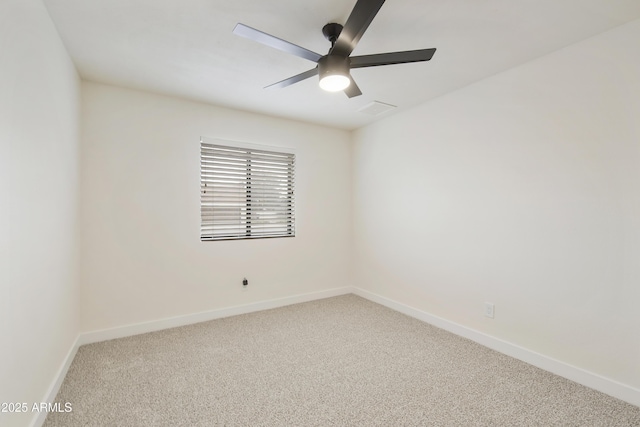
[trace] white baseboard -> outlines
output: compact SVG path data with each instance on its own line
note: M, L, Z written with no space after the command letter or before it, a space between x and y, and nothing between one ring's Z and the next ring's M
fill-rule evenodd
M60 388L80 345L79 342L79 337L76 338L57 372L51 385L50 385L41 402L54 402ZM37 412L31 423L31 427L38 427L42 426L48 414L47 410L41 412Z
M423 311L359 288L353 287L353 293L364 298L458 335L476 342L487 347L535 366L583 385L627 402L633 405L640 406L640 390L630 386L549 357L533 351L450 321Z
M134 324L113 328L94 331L80 334L78 343L81 345L115 339L182 326L203 322L216 319L270 309L352 293L352 287L344 287L268 300L242 305L213 310Z

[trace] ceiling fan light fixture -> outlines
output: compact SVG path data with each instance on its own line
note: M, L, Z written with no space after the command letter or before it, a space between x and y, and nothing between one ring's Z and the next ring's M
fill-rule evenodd
M338 56L327 55L321 58L318 62L319 85L324 91L335 92L344 90L349 86L351 81L349 73L349 59Z
M323 90L331 92L336 92L341 91L347 88L350 84L350 79L346 76L338 74L333 75L328 75L324 77L319 81L319 85Z

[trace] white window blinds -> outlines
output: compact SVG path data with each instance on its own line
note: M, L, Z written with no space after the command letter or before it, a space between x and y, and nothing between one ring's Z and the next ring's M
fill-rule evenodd
M201 241L295 236L294 181L295 154L220 145L201 142Z

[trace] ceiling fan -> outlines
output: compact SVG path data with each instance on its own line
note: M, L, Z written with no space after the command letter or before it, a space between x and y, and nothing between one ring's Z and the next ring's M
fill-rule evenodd
M233 30L234 34L250 39L271 47L317 63L317 67L268 86L265 88L282 88L319 74L319 84L322 89L333 92L342 91L350 98L363 94L349 73L349 69L415 62L426 61L431 59L435 52L435 48L377 54L349 57L360 39L386 0L358 0L344 26L336 23L329 23L322 28L323 35L331 42L331 47L327 55L322 55L240 23Z

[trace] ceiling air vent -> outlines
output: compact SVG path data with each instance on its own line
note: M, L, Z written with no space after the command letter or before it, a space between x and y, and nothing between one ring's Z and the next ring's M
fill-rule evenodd
M374 101L356 110L358 111L373 116L378 115L398 107L393 105L380 102Z

